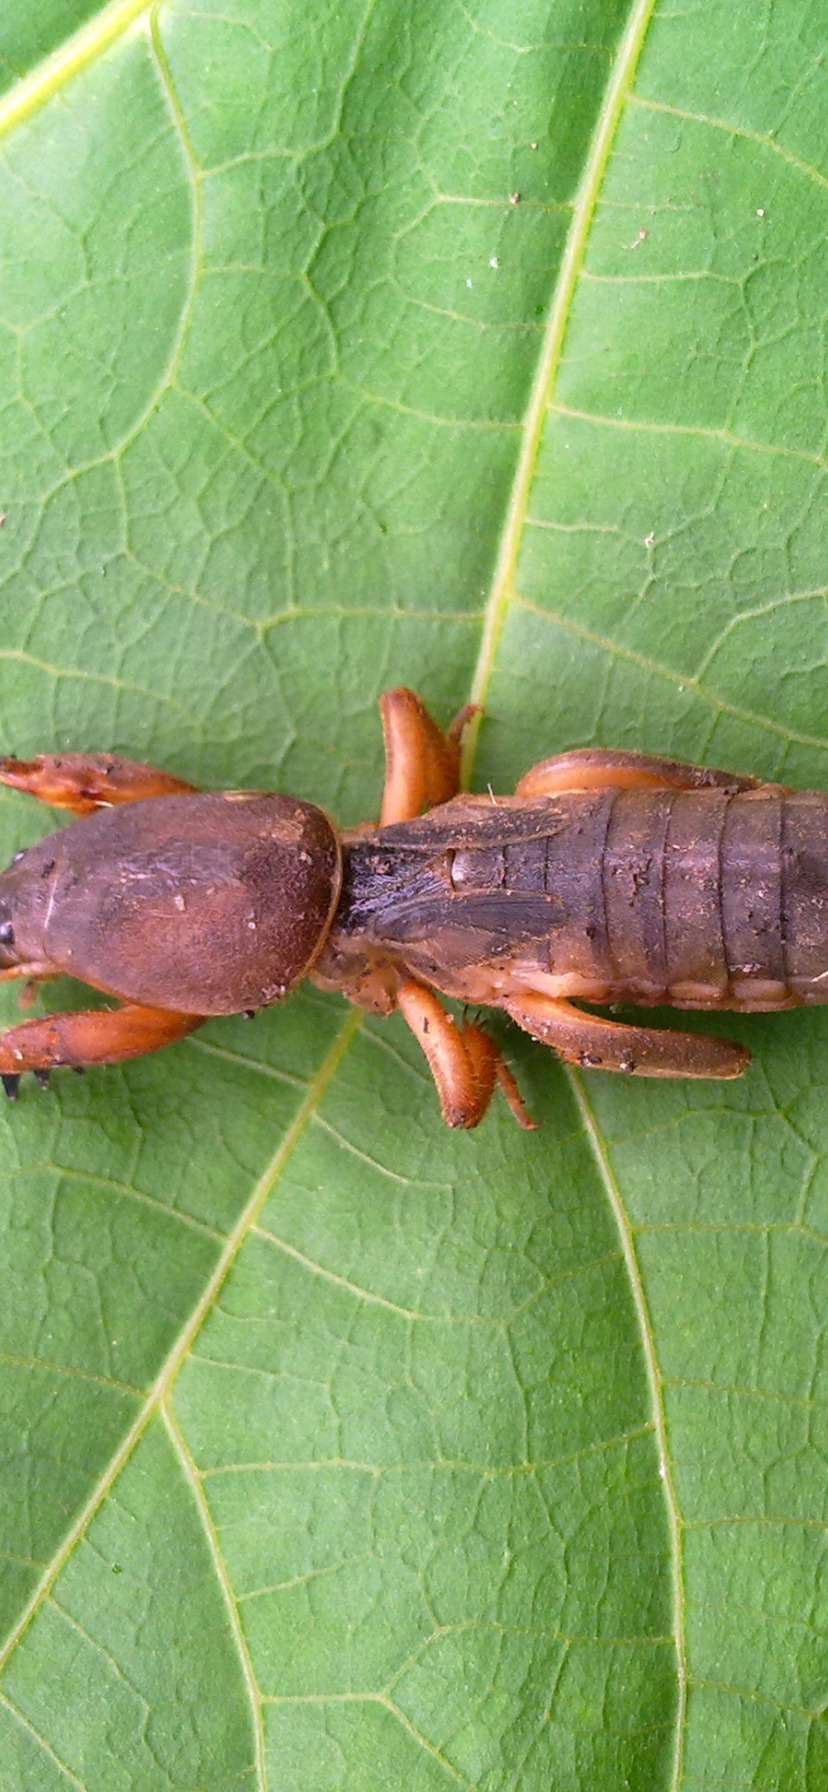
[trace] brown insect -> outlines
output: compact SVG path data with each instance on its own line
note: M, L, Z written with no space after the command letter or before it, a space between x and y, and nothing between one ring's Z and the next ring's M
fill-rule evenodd
M0 781L86 817L20 853L0 878L0 977L36 981L68 972L123 1002L117 1010L62 1013L26 1021L0 1036L0 1072L7 1095L15 1097L21 1072L123 1061L169 1044L215 1016L275 1003L304 976L378 1014L400 1009L426 1054L449 1125L475 1127L499 1084L520 1124L532 1124L499 1049L477 1023L455 1024L433 992L500 1009L570 1063L649 1076L736 1077L750 1062L746 1048L719 1039L623 1023L576 1008L572 1000L750 1011L828 1001L828 797L636 753L581 749L539 763L521 779L513 796L458 795L460 740L473 709L464 709L444 735L413 692L400 688L382 697L386 774L380 822L340 833L319 807L278 794L240 791L205 793L159 770L106 755L0 759Z

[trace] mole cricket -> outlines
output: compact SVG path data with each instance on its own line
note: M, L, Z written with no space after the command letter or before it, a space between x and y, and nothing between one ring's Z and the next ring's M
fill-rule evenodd
M634 752L581 748L542 761L524 774L512 795L458 795L461 737L474 711L469 705L443 733L413 691L399 687L381 698L386 766L380 821L341 831L319 806L281 794L255 791L202 792L164 771L106 754L0 758L0 781L81 818L17 855L0 877L0 979L42 980L66 973L121 1001L119 1008L33 1017L0 1035L0 1077L12 1099L26 1070L45 1083L52 1068L117 1063L173 1043L210 1018L272 1005L305 977L378 1015L399 1009L425 1053L449 1126L476 1127L498 1085L521 1126L533 1124L501 1052L476 1019L456 1023L438 997L499 1009L570 1064L645 1076L734 1078L747 1069L749 1051L725 1040L619 1021L573 1005L622 1003L749 1012L828 1002L828 797Z

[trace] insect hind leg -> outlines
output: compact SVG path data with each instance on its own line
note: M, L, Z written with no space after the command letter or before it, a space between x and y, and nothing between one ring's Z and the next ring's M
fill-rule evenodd
M680 790L722 788L744 791L758 788L760 781L752 777L723 770L696 766L688 763L631 751L609 750L589 747L570 750L540 762L525 773L516 786L516 795L528 801L564 792L615 789L673 789Z
M650 1077L733 1079L743 1074L750 1061L750 1052L743 1046L715 1037L623 1023L578 1009L568 1001L527 989L502 1001L502 1006L515 1022L535 1038L551 1047L563 1061L588 1069L599 1069Z

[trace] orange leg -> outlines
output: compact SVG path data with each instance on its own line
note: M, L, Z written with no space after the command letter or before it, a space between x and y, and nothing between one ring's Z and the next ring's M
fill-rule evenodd
M118 1009L58 1013L19 1024L0 1036L0 1077L7 1097L16 1099L20 1074L30 1070L44 1083L50 1070L61 1065L82 1068L93 1065L117 1063L155 1051L185 1036L203 1023L204 1017L156 1009L129 1003Z
M470 705L461 710L445 735L437 726L422 702L411 690L401 687L384 694L380 700L386 760L385 781L379 825L384 826L413 819L425 809L446 801L458 793L461 741L464 728L476 711L476 706Z
M16 980L29 980L33 982L38 982L61 975L48 961L28 961L11 965L0 970L0 982Z
M443 1117L450 1126L471 1129L479 1123L488 1108L496 1085L500 1087L520 1125L531 1130L535 1124L528 1114L511 1073L493 1041L477 1026L468 1023L459 1029L431 991L413 981L402 984L397 993L397 1004L424 1052L438 1091Z
M47 961L25 961L5 967L0 972L0 982L20 981L22 986L19 993L19 1005L22 1010L30 1009L38 999L40 984L47 980L53 980L63 974Z
M587 748L582 748L561 754L539 763L526 772L516 786L516 796L529 800L566 791L582 791L612 787L625 789L648 788L701 789L715 787L744 791L760 787L760 781L752 777L633 752Z
M196 787L156 768L107 754L68 754L44 755L27 762L11 756L0 758L0 783L30 794L48 805L69 809L80 816L98 808L165 795L193 793Z
M624 1024L582 1011L566 1000L553 998L528 989L502 1003L505 1010L527 1033L553 1048L561 1059L584 1068L609 1070L653 1077L734 1078L744 1073L750 1061L750 1052L740 1045L714 1037Z

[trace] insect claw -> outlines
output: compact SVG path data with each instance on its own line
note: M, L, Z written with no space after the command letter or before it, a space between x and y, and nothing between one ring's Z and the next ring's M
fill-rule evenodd
M40 1069L35 1069L34 1074L35 1080L40 1088L44 1090L48 1090L50 1085L50 1070L45 1067Z
M0 1077L5 1095L9 1101L17 1101L19 1094L20 1074L2 1074Z

